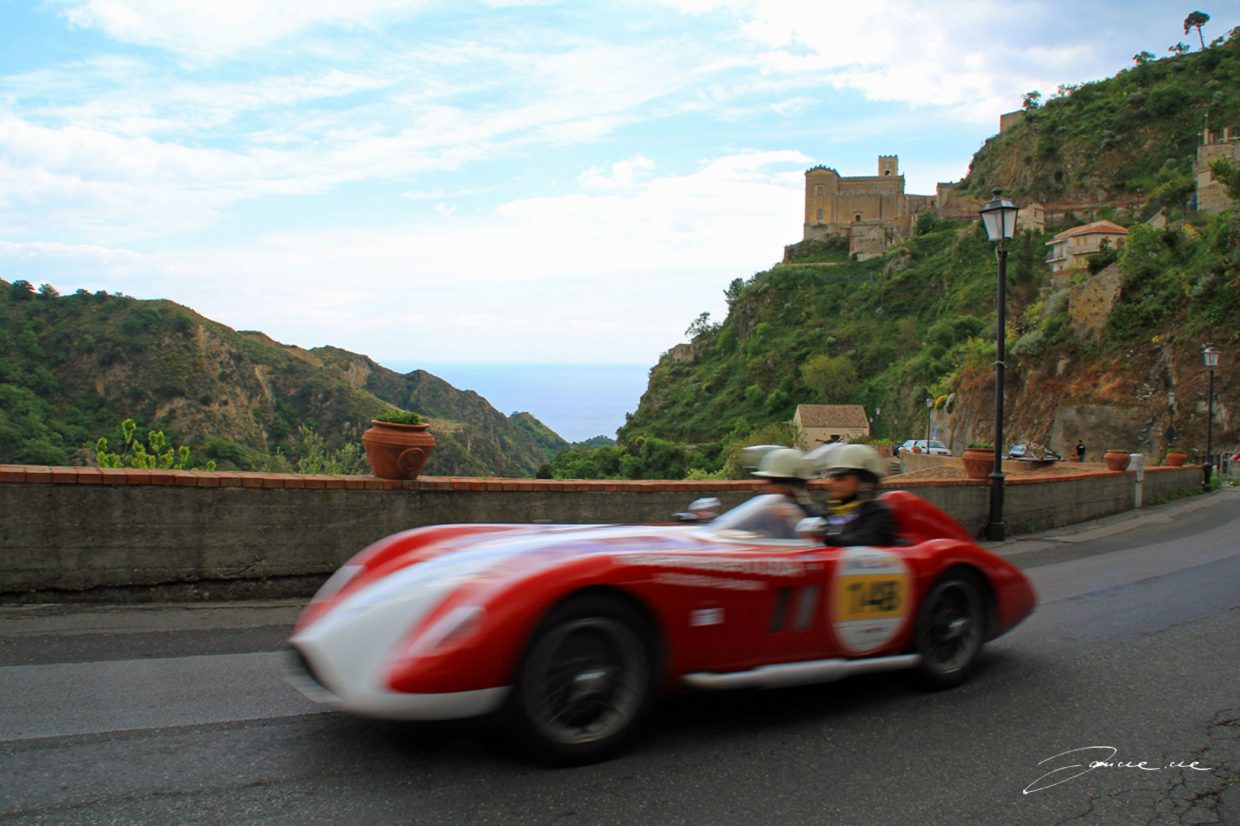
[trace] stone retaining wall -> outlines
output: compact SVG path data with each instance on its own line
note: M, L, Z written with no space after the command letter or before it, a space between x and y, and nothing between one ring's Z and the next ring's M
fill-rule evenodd
M0 465L0 594L55 591L301 576L324 576L370 542L397 531L425 525L460 522L551 522L556 523L667 522L697 497L716 496L729 508L761 489L757 481L566 481L428 477L404 482L361 477L183 471L149 471ZM1011 532L1035 531L1132 509L1135 474L1118 472L1008 479L1005 519ZM988 519L988 485L964 480L885 483L885 487L911 490L948 512L975 534L980 532ZM1144 485L1146 502L1200 489L1200 467L1147 469ZM824 500L821 482L810 485L816 501Z

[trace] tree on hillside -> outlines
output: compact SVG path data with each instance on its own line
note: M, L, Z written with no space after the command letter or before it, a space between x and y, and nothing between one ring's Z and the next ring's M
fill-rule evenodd
M1236 200L1240 200L1240 170L1226 158L1221 158L1210 163L1210 169L1214 177L1226 187L1229 197Z
M826 403L838 403L844 400L857 385L857 371L846 356L833 357L825 354L810 358L801 368L802 380Z
M1025 93L1022 99L1022 109L1028 111L1036 109L1041 106L1041 95L1040 91L1034 90Z
M1178 56L1182 55L1189 50L1189 46L1182 42L1178 42L1168 47L1168 50Z
M1155 55L1147 51L1143 50L1133 56L1134 63L1139 66L1147 64L1151 62L1155 59Z
M1196 28L1201 42L1201 47L1204 51L1205 47L1202 31L1202 28L1210 19L1209 15L1199 11L1193 11L1185 18L1183 26L1184 33L1187 35L1191 28Z

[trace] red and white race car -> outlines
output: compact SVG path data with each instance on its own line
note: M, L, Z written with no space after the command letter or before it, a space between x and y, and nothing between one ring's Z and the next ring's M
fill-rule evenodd
M308 696L363 715L423 720L497 714L519 741L540 757L557 762L582 762L603 757L628 738L658 695L681 688L772 687L833 680L862 673L911 668L929 688L953 687L966 676L983 643L1013 628L1034 610L1035 592L1019 569L983 549L950 517L911 493L894 491L882 497L896 517L903 546L834 548L788 523L783 496L760 495L704 524L616 526L478 524L425 527L386 537L365 549L329 579L300 617L290 641L296 653L295 681Z

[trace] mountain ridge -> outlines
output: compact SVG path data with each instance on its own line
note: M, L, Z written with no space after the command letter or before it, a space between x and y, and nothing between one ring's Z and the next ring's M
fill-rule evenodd
M504 416L473 390L462 391L424 370L396 373L366 356L330 346L307 349L280 343L259 331L236 331L166 299L142 300L100 292L61 296L48 284L36 291L26 281L0 282L0 459L50 464L87 463L98 436L115 437L120 419L134 418L142 429L160 428L176 443L189 445L194 455L224 468L257 469L294 465L306 449L303 426L311 429L333 451L357 442L369 419L392 407L414 410L428 417L439 444L426 472L439 475L532 476L568 443L531 415Z

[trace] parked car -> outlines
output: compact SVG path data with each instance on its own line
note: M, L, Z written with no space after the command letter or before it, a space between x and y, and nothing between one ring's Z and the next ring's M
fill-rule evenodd
M1013 444L1008 453L1008 458L1032 461L1048 460L1057 461L1063 461L1063 456L1050 448L1032 443L1026 444Z
M906 441L896 450L896 455L902 452L911 451L913 447L917 447L919 452L925 453L927 452L933 455L952 455L950 450L943 442L933 439L929 440L929 450L927 451L927 441L924 439L911 439Z
M967 677L984 643L1009 631L1035 609L1035 591L1019 568L982 548L947 514L907 491L889 491L882 498L897 523L899 546L834 548L823 538L821 518L806 519L780 495L759 495L705 523L685 526L631 525L460 524L416 528L376 541L331 577L303 612L292 635L291 679L310 697L365 716L418 720L441 720L494 714L520 744L549 762L578 763L601 759L627 740L656 698L671 691L771 687L829 681L857 674L908 669L929 689L953 688Z

